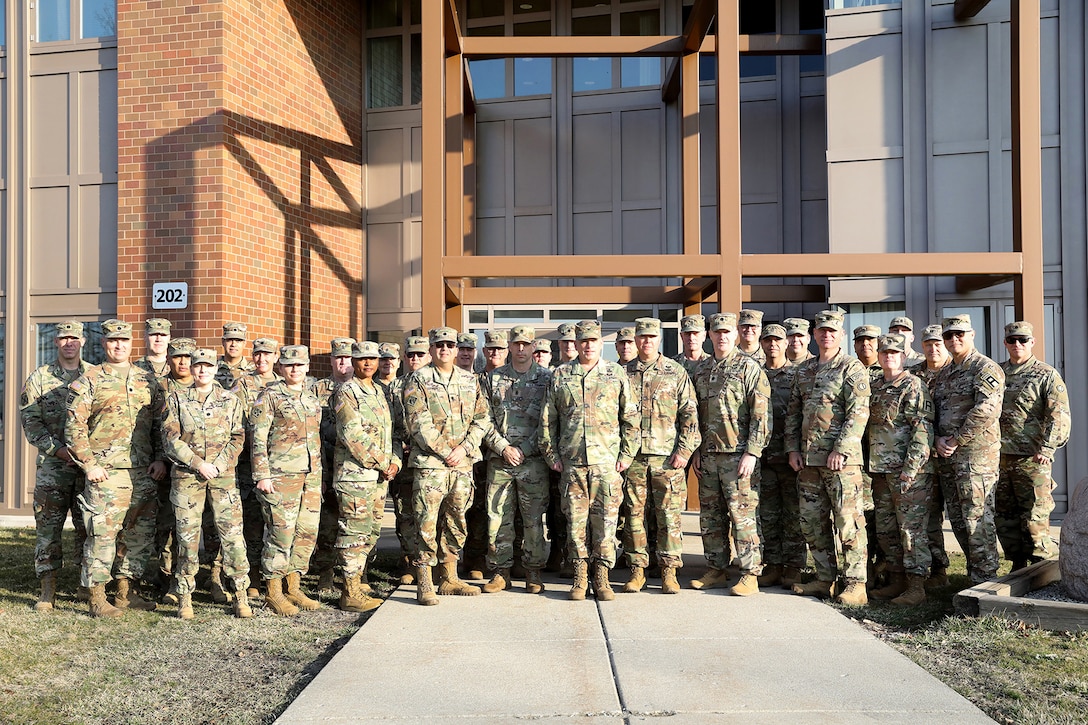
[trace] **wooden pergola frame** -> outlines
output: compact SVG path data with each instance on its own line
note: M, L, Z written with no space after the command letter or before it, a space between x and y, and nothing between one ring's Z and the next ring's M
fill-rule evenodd
M422 327L459 326L463 304L512 304L535 298L553 303L674 303L696 312L704 301L717 301L722 309L737 310L747 301L819 301L822 290L804 286L744 286L743 277L803 277L934 276L951 273L975 279L978 288L998 280L1014 280L1016 319L1043 320L1039 0L1015 0L1012 4L1012 101L1013 251L988 253L741 254L740 111L739 55L821 54L822 38L811 35L740 35L739 0L696 0L681 36L564 37L464 37L454 0L429 0L422 24ZM582 56L672 57L662 88L662 99L680 102L682 125L682 253L657 255L474 256L475 112L467 59L518 57L577 57ZM717 57L718 218L718 253L701 254L699 204L699 55L712 54ZM490 278L601 278L600 269L609 269L608 278L682 278L685 284L665 287L475 287L474 280ZM1036 354L1045 350L1042 325L1036 324ZM977 13L986 3L957 0L971 9ZM717 17L717 36L707 35Z

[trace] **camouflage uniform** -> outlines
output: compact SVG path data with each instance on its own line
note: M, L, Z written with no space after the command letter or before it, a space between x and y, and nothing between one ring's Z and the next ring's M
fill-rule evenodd
M255 367L251 361L244 358L234 365L228 364L224 357L219 357L217 371L215 375L215 381L228 390L233 387L236 382L244 376L255 371Z
M251 437L251 461L253 482L271 479L275 488L273 494L254 490L263 510L265 525L264 545L261 556L262 573L266 579L283 579L287 574L306 572L315 544L319 519L321 476L321 446L320 439L321 405L309 390L296 391L289 388L285 381L277 381L264 388L258 395L249 418Z
M244 592L249 585L249 564L242 532L241 502L235 476L235 464L245 444L245 416L240 400L213 381L211 391L203 394L193 387L176 390L168 396L162 434L164 449L172 463L170 501L175 513L179 555L175 573L179 595L195 591L195 576L199 568L199 548L203 516L206 504L210 506L223 554L223 569L233 582L235 592ZM197 471L204 462L215 466L220 475L216 478L204 479Z
M946 572L950 563L946 549L944 531L945 503L938 464L933 460L930 475L930 496L927 502L928 520L927 534L932 570L939 573ZM926 383L932 401L933 382L939 369L930 369L923 358L923 362L910 368L910 372ZM935 329L936 338L940 339L940 325L926 327L925 335L933 334ZM935 450L932 457L936 458Z
M170 371L168 359L160 363L145 356L138 359L132 363L135 366L159 379L160 383L164 385L169 375Z
M704 352L703 352L697 360L690 360L682 353L679 354L672 359L683 367L686 373L691 377L700 364L710 356Z
M308 388L317 397L322 409L321 429L322 469L322 499L316 545L310 567L316 573L331 571L337 562L337 541L339 534L339 516L338 503L339 495L334 489L336 467L335 456L337 441L337 422L332 407L332 400L339 385L333 377L313 381ZM333 353L342 352L345 343L349 354L354 340L350 338L339 338L333 341ZM378 531L374 535L380 534L381 512L377 512ZM342 346L337 348L337 342Z
M79 367L71 371L65 370L58 361L38 368L25 380L20 401L20 410L23 429L28 442L38 450L34 495L34 511L37 534L34 563L35 573L38 577L61 568L63 562L62 533L65 520L70 510L76 535L75 546L77 563L81 558L87 534L83 517L75 501L83 492L85 484L82 468L56 457L57 452L65 447L64 431L66 420L69 385L88 371L91 365L79 359Z
M763 561L766 566L783 566L800 570L805 566L807 553L800 523L798 474L790 467L785 449L785 421L791 391L798 368L787 360L784 366L774 369L763 367L769 383L773 425L760 462L759 499L759 517L763 547Z
M79 498L87 531L80 585L90 587L103 584L113 578L140 580L153 549L157 506L157 484L147 471L151 463L163 460L157 418L163 407L164 394L157 380L147 372L132 365L116 366L108 362L91 368L70 386L65 434L69 449L83 471L99 465L107 471L108 479L102 482L87 482L83 494Z
M959 447L950 458L938 458L938 469L952 529L967 558L969 575L975 584L989 580L997 573L998 561L993 505L1000 460L1001 438L999 423L1004 387L1004 374L999 365L973 348L960 363L953 360L939 371L931 387L937 414L936 436L952 436Z
M1000 364L1006 376L1000 424L1002 438L1000 472L995 494L995 515L997 534L1006 558L1018 564L1056 557L1058 552L1049 530L1051 514L1054 508L1051 468L1056 451L1068 441L1071 421L1068 394L1063 380L1054 368L1033 357L1016 366L1009 361ZM1033 457L1039 453L1048 461L1042 464Z
M255 402L262 389L281 380L280 375L270 372L262 376L254 372L245 374L236 381L230 392L238 398L241 403L245 415L247 441L237 461L235 470L238 489L241 500L243 525L243 536L246 543L247 557L251 565L251 580L255 579L262 554L265 529L265 522L263 508L255 489L256 480L253 475L250 453L252 447L251 428L251 414Z
M412 493L414 475L408 464L408 455L410 448L410 437L406 429L402 394L407 375L393 379L389 384L379 382L385 391L392 418L392 430L393 450L401 459L401 468L389 486L388 494L393 504L396 531L403 555L410 562L414 557L417 544L418 531L413 510Z

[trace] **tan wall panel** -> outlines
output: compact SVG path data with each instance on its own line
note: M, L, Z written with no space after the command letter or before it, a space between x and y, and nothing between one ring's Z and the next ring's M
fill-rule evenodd
M869 37L827 41L827 96L835 101L829 105L827 114L828 148L837 151L852 149L869 149L901 146L903 142L902 123L902 57L899 33Z
M901 158L829 164L829 214L832 232L832 251L838 253L904 252L903 205L903 175Z
M410 153L411 162L409 166L407 177L408 181L408 191L410 195L410 215L415 216L422 216L422 130L421 126L413 126L410 132L410 140L411 144Z
M30 288L34 290L54 290L67 288L69 284L68 272L69 220L69 187L51 187L47 188L29 189L29 224Z
M502 255L507 254L506 237L506 218L502 217L495 217L481 218L477 220L477 251L479 255Z
M621 115L621 132L619 152L621 159L620 184L622 202L643 201L663 203L662 153L665 148L663 118L659 109L623 111ZM654 251L661 254L666 251L663 244ZM625 232L624 251L628 251Z
M520 207L550 207L554 204L553 193L554 163L555 156L554 145L554 137L551 118L534 118L532 119L518 119L513 122L514 145L513 190L515 208Z
M932 34L932 61L935 72L930 75L933 101L930 105L932 117L932 135L934 143L982 140L988 137L988 110L987 55L988 35L986 25L934 30Z
M515 218L514 223L514 238L511 253L519 255L546 255L555 253L553 224L551 215L523 215ZM537 280L531 284L540 284Z
M601 213L581 213L573 215L573 253L599 255L613 253L612 242L612 214L608 212Z
M115 184L77 187L79 216L76 241L76 258L73 262L73 287L115 289L117 284L117 188Z
M117 79L116 70L78 73L79 94L78 123L79 145L78 173L85 174L107 173L116 175L117 169ZM115 231L111 236L117 236Z
M948 252L990 251L990 204L988 196L988 159L985 153L935 156L932 160L931 195L932 226L933 234L931 242L935 251ZM1011 240L1006 251L1011 251Z
M648 209L644 210L629 210L621 212L623 254L666 254L665 241L661 232L663 220L661 210L657 209ZM653 284L661 284L660 280Z
M400 223L370 224L367 228L367 290L368 310L374 312L396 311L402 307L403 285L406 278L405 260L402 249L404 224Z
M573 200L576 209L583 204L605 204L610 206L612 202L613 169L612 162L613 145L602 140L612 139L612 113L598 113L575 116L572 120L573 152ZM574 253L586 253L579 249L578 235L575 231ZM604 252L592 253L611 253L610 241Z
M1040 19L1040 78L1041 106L1040 110L1041 132L1043 137L1060 133L1060 102L1059 81L1061 77L1059 71L1061 49L1059 39L1059 17L1049 17ZM1011 40L1009 23L1005 22L1000 25L1001 41L1001 64L1000 73L994 72L993 85L994 92L1001 94L1001 103L1002 139L1011 139L1011 86L1008 80L1011 72L1010 59Z
M372 214L403 214L407 206L405 196L406 190L404 182L405 173L404 150L404 129L386 129L368 132L368 162L366 167L367 181L366 187L368 211Z
M506 176L505 172L506 156L505 121L478 123L476 128L477 146L477 208L480 213L505 213Z
M34 121L29 130L30 172L32 183L35 177L68 175L69 171L69 125L70 119L68 74L54 74L29 78L30 96L30 116Z
M741 184L742 198L754 196L772 196L777 199L779 194L779 176L781 171L778 152L780 131L779 122L779 105L776 99L759 101L748 101L741 104Z

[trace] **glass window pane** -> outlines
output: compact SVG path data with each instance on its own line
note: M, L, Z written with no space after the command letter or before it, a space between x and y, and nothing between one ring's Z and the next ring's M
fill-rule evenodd
M6 47L6 5L5 0L0 0L0 47Z
M69 0L39 0L37 13L38 27L37 37L39 42L45 42L71 40L71 21Z
M700 54L699 59L699 81L712 81L716 79L717 75L717 60L714 55Z
M107 37L116 35L116 5L115 0L82 0L81 15L81 38Z
M546 94L551 94L551 58L514 58L514 66L515 96L522 96Z
M504 0L469 0L467 7L467 15L469 19L485 17L500 16L504 16Z
M379 108L399 106L403 105L403 89L402 38L398 36L383 38L372 38L367 40L368 66L368 108Z
M776 76L777 60L776 56L751 56L741 55L739 63L740 77L743 78L757 76Z
M609 14L572 18L572 35L577 36L608 36L612 35L611 28L611 18Z
M604 4L599 0L572 0L572 9L592 8L600 6Z
M488 314L486 310L469 310L469 324L482 325L488 324Z
M574 92L607 89L612 87L612 60L608 57L592 57L590 58L575 58L573 66L573 88Z
M661 84L661 59L656 57L650 58L621 58L622 82L622 87L656 86Z
M496 309L494 312L495 325L533 324L544 320L544 309L520 309L510 310Z
M513 24L513 36L547 36L551 35L551 22L547 20L541 20L543 21L524 22Z
M470 61L469 68L475 99L480 100L505 97L506 93L505 88L505 59L498 59L478 60Z
M417 104L421 103L422 97L422 61L421 34L413 34L411 37L411 104Z
M990 306L975 306L953 307L949 306L941 308L941 318L945 318L963 314L970 315L972 328L975 332L975 347L984 355L993 358L990 348Z
M422 24L422 15L421 0L411 0L411 12L409 20L409 23L416 24Z
M402 25L402 5L401 0L378 0L366 3L367 11L367 29L398 27Z
M551 7L551 0L517 0L514 4L514 14L532 13L550 11Z
M746 34L776 33L776 3L763 0L742 0L740 7L739 27L740 33Z
M552 321L579 321L589 319L597 319L598 311L595 309L554 309L550 311L549 318Z
M37 325L36 356L36 365L39 366L51 363L56 359L57 355L55 340L56 323L43 323ZM86 341L81 356L86 361L92 364L99 364L105 361L105 357L102 342L101 322L90 322L84 321L84 334Z
M646 10L635 12L628 12L620 14L620 35L627 36L650 36L659 34L659 14L657 10Z

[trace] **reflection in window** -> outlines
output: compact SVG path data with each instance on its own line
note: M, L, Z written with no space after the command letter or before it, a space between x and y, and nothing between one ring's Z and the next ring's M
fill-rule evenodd
M402 3L398 0L383 0L376 2L366 2L367 12L367 26L368 30L399 27L402 23Z
M37 21L37 42L48 42L69 40L71 28L70 5L69 0L38 0Z
M480 100L505 97L505 60L501 59L471 60L469 65L475 99Z
M100 322L94 321L92 322L84 322L84 335L86 340L81 355L82 359L91 364L100 364L106 360L102 343L103 337ZM46 365L54 361L57 356L55 340L56 323L43 323L37 325L36 356L36 366Z
M893 4L897 5L901 3L890 0L831 0L830 8L835 9L840 9Z
M552 62L550 58L513 58L514 74L514 96L545 95L551 93L551 76ZM548 36L551 31L551 20L541 20L539 21L516 23L513 27L514 36ZM515 6L515 12L523 12L536 11L549 4L543 0L536 0L532 3L526 2ZM521 5L530 5L529 10L518 9Z
M6 47L6 5L5 0L0 0L0 47Z
M403 105L403 83L402 40L400 36L369 38L367 42L368 64L368 108L383 108Z
M86 38L107 37L116 35L116 0L82 0L81 15L81 25L80 38Z
M612 59L608 57L582 57L573 59L573 88L574 92L607 89L612 87ZM611 17L607 15L586 16L572 19L572 34L576 36L611 36Z
M420 34L412 34L411 39L411 97L410 104L421 104L422 96L422 43Z
M621 63L621 83L623 87L632 87L654 85L661 85L661 59L657 57L646 57L644 58L622 58ZM620 14L620 34L626 36L651 36L660 34L659 12L655 9Z

